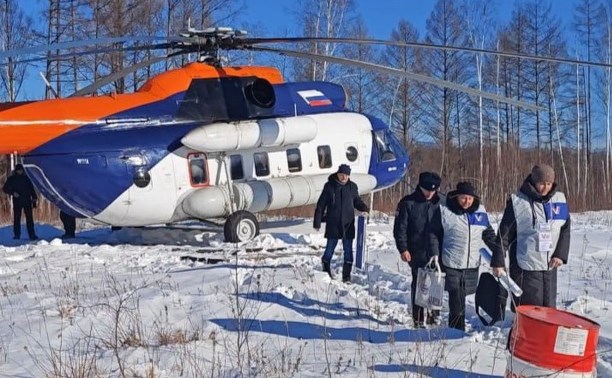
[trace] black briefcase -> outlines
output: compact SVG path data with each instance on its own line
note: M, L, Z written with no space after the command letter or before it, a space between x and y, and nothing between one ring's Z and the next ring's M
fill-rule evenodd
M492 274L486 272L480 275L475 297L475 307L477 315L485 326L489 326L505 319L505 309L508 296L508 292ZM487 317L484 316L486 313Z

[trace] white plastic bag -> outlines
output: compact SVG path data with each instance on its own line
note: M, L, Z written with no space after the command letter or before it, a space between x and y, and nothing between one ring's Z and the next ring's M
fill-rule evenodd
M445 273L442 272L439 264L437 258L433 257L424 268L419 268L418 272L415 299L415 305L431 310L441 310L443 305L445 277Z

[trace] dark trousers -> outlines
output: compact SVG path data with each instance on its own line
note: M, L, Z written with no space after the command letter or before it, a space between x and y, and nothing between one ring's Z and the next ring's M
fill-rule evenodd
M449 318L448 323L449 327L465 331L465 302L466 296L475 293L478 279L478 269L459 269L445 268L446 275L445 288L448 292L449 296Z
M510 266L510 273L511 277L523 291L522 297L513 297L512 311L515 311L515 306L524 305L532 305L546 307L556 308L557 278L557 269L542 271L529 271L520 269L518 266Z
M424 308L415 304L415 298L417 285L418 273L419 266L410 265L412 277L411 286L412 319L415 325L421 325L425 323L425 321L431 319L428 317L426 317L426 312ZM439 316L440 310L431 310L431 316L435 317ZM432 318L428 323L432 323L434 319Z
M30 238L36 238L34 227L33 216L33 210L31 205L24 206L19 203L13 202L13 224L14 236L18 238L21 236L21 220L22 210L25 215L28 233Z
M60 211L60 220L62 221L66 236L74 237L75 236L76 226L76 218L62 211Z

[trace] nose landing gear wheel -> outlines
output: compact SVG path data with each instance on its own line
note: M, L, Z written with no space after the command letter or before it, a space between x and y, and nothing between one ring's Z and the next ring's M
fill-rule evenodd
M259 224L255 216L248 211L240 210L230 215L226 221L224 227L225 242L239 242L251 240L259 234Z

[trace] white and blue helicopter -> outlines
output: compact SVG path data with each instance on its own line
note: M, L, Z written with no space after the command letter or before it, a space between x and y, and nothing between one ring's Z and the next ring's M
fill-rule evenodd
M310 38L246 38L245 33L226 28L190 30L178 37L137 49L162 49L172 53L127 68L79 91L69 98L0 105L0 154L18 153L28 175L42 194L66 213L115 226L140 226L172 223L190 219L206 220L223 218L225 239L231 242L248 240L259 234L259 224L254 213L316 203L325 182L341 163L352 167L351 179L358 184L360 194L366 194L392 186L403 178L410 163L407 151L387 125L377 118L347 110L344 88L329 82L285 82L277 69L269 67L221 67L218 51L226 49L248 49L350 65L405 77L527 107L531 105L455 84L392 68L359 61L268 46L273 43L324 42L374 43L407 46L396 42L350 39ZM138 69L172 56L195 52L207 59L153 77L135 93L86 96L100 87ZM90 40L1 52L0 60L67 47L89 46ZM107 38L106 43L119 43L130 38Z

